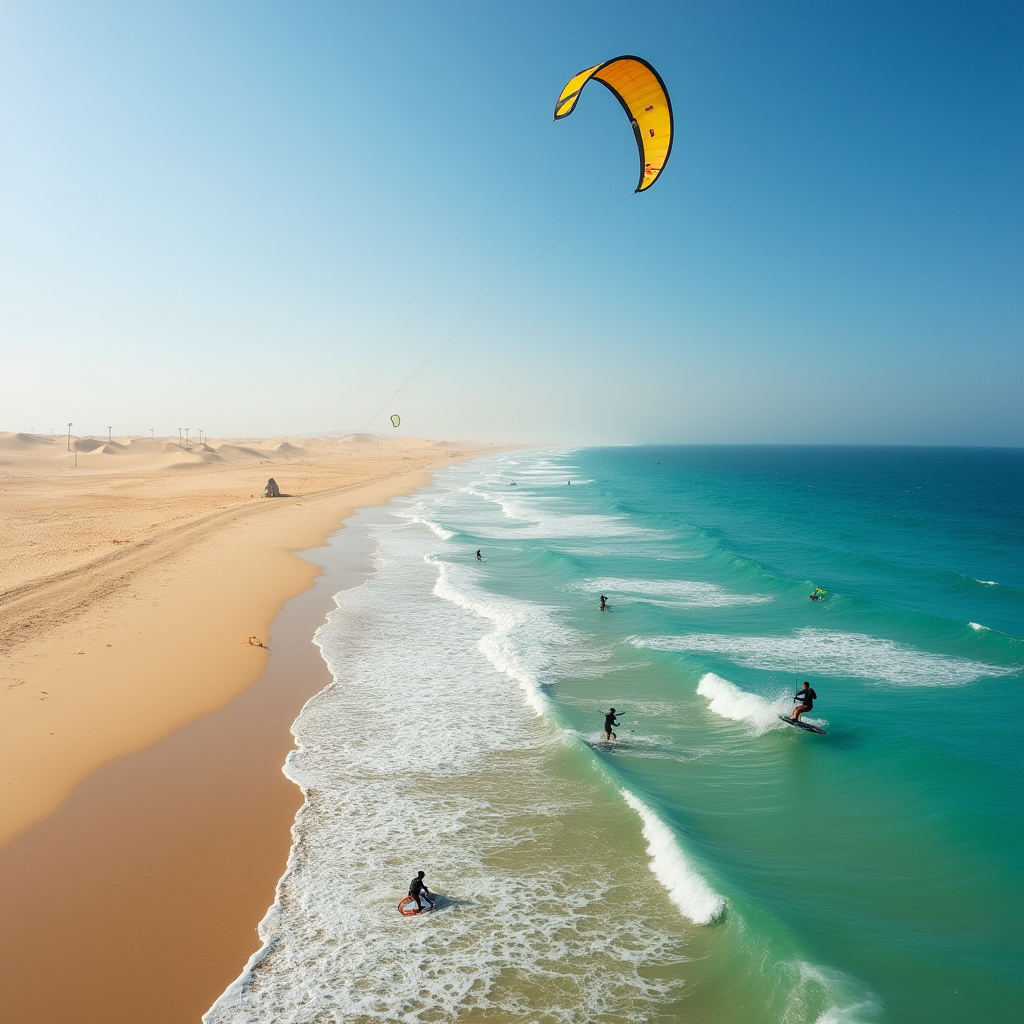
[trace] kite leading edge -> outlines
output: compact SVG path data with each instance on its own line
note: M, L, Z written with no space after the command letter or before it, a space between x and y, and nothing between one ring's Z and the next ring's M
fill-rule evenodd
M673 119L671 103L667 90L659 74L647 61L635 56L624 55L594 66L578 73L566 84L558 98L554 113L555 121L573 113L583 88L592 79L599 81L613 93L625 111L633 128L639 152L640 176L635 193L645 191L657 180L668 161L673 142Z

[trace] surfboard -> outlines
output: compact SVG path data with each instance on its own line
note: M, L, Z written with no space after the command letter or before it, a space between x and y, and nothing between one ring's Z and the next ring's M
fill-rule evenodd
M406 917L411 916L416 916L422 913L428 913L434 910L436 905L436 898L434 903L430 903L423 897L421 897L423 904L421 909L416 909L415 899L411 895L407 895L400 900L398 906L399 913Z
M792 726L820 735L828 735L825 731L815 726L781 715L777 716L783 721Z

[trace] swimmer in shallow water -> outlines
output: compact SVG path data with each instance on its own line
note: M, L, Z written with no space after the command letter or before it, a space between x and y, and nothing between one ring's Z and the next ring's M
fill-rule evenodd
M479 562L483 561L482 560L482 556L481 551L479 548L476 552L476 560Z
M602 595L600 597L600 603L599 610L605 611L607 607L607 600L606 596Z

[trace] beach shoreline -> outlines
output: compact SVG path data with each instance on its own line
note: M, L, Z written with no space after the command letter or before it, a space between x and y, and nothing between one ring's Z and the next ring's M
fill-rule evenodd
M77 778L65 769L63 783L70 797L51 785L16 834L0 850L0 970L7 1011L31 1021L197 1021L259 946L256 926L271 903L291 845L290 826L303 794L280 770L293 743L289 727L305 701L332 680L312 638L339 590L359 582L371 568L343 527L356 509L382 504L429 482L429 469L478 454L464 449L433 456L411 470L405 455L390 474L324 495L274 503L275 513L254 530L247 522L234 530L233 546L247 550L262 571L262 621L255 627L267 647L234 646L234 665L203 700L181 701L154 726L121 733L122 750ZM205 537L185 552L155 562L165 574L175 566L178 584L196 586L227 568L223 556L195 579ZM89 650L88 612L77 619L81 644ZM205 620L210 630L235 624L211 613ZM238 617L221 589L212 598L225 601L224 615ZM193 667L205 648L198 642L188 651ZM54 963L61 963L59 984L53 985ZM154 652L135 646L138 660Z
M368 451L343 449L340 442L318 460L294 458L301 450L285 441L269 452L226 444L203 453L212 465L156 464L117 452L90 477L74 477L63 467L40 464L35 443L22 460L8 458L0 467L5 528L4 577L13 584L0 593L3 626L0 636L0 847L56 810L86 776L108 762L148 746L191 721L224 706L256 681L267 662L266 650L248 643L249 636L262 641L283 604L309 587L320 570L293 553L320 546L356 508L380 504L428 483L430 470L490 449L471 445L444 445L396 440ZM270 474L277 474L283 490L304 493L268 500L257 497ZM227 465L211 461L228 450L254 453ZM254 456L281 452L284 466Z

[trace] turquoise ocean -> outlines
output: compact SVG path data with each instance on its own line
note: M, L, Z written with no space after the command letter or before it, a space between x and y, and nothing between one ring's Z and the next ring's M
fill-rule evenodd
M649 1021L919 1024L1020 1022L1024 1004L1024 452L998 449L716 446L549 449L493 455L440 472L432 486L353 521L374 562L364 584L344 592L316 639L336 681L303 708L286 772L305 792L289 864L260 931L264 944L205 1021ZM402 919L394 907L417 867L443 896L431 914ZM828 735L803 733L780 721L801 681L809 680L820 698L810 716ZM622 720L615 746L601 742L602 712L614 704Z

